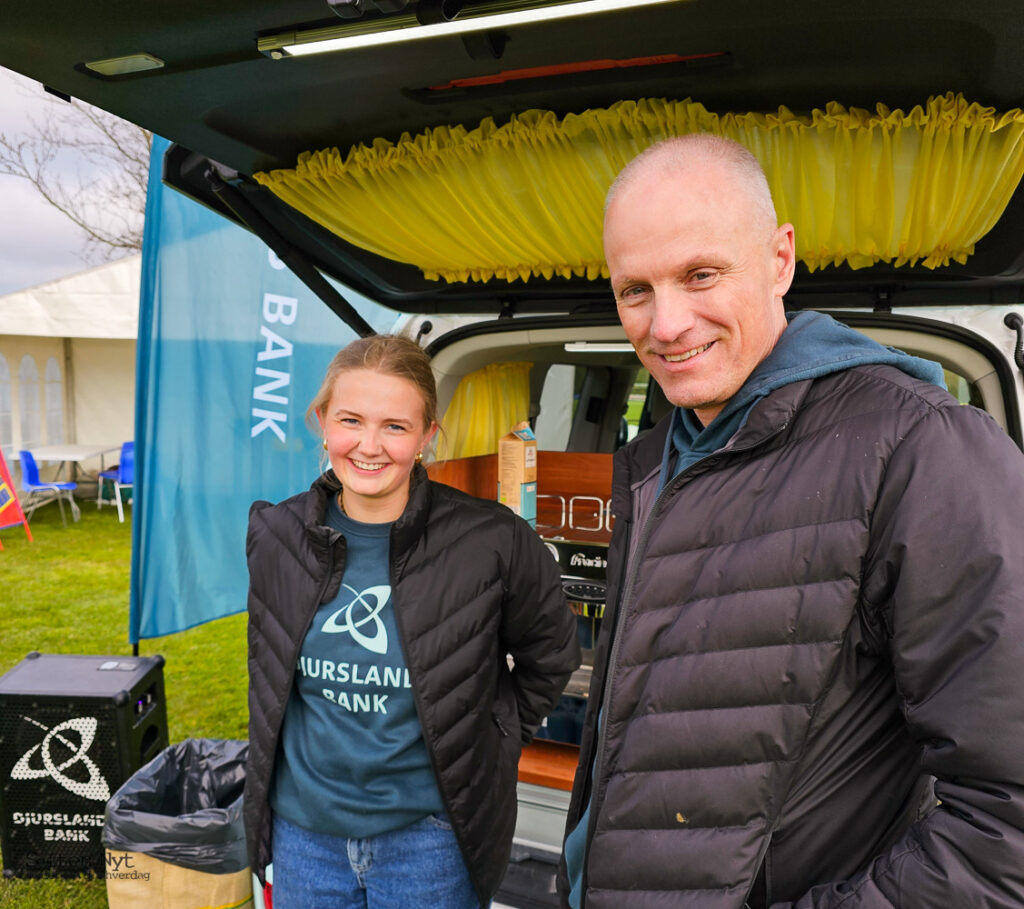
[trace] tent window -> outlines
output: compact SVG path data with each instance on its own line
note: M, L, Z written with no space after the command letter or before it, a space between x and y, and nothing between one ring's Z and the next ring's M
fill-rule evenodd
M11 373L6 358L0 353L0 449L8 461L13 448L13 414Z
M52 444L58 444L64 442L64 426L63 385L60 367L55 357L49 357L46 363L45 372L45 407L47 430L47 443Z
M19 388L21 447L28 449L39 446L41 442L41 411L38 369L33 358L26 354L20 362L18 378Z

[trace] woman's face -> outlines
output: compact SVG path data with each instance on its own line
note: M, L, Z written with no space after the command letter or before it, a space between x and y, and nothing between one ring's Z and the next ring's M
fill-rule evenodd
M409 480L416 458L436 431L436 424L425 425L423 397L415 384L401 377L362 368L343 371L335 381L330 399L320 417L330 463L342 485L345 512L355 519L371 523L393 521L401 514L408 500Z

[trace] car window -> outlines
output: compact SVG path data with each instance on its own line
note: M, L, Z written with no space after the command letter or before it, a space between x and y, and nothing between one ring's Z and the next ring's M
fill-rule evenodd
M961 404L965 404L984 409L984 400L980 389L976 383L948 368L944 368L944 376L947 388L951 394L959 400Z
M625 417L627 428L627 441L633 439L641 428L641 421L650 383L650 374L646 369L641 367L637 372L628 399Z
M540 451L611 453L636 435L647 387L646 371L638 384L637 378L641 370L635 359L627 365L594 363L535 363L532 371L543 379L539 382L531 378L531 387L540 386L539 397L530 403L534 429Z

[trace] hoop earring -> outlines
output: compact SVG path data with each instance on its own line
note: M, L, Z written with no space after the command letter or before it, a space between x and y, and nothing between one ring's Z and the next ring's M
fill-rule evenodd
M423 451L418 451L415 457L415 461L418 463L422 461L423 457Z
M326 439L324 439L322 444L323 450L327 451L328 447L328 444Z

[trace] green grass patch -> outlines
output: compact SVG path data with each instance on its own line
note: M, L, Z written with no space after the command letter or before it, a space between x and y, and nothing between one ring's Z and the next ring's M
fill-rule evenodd
M0 674L10 669L32 652L131 656L128 632L131 537L130 508L122 525L113 507L97 510L94 503L81 500L82 519L63 528L56 504L38 509L30 524L35 542L29 543L21 526L0 531L0 588L3 605L3 633L0 637ZM165 658L164 677L170 742L192 737L243 738L247 736L245 615L241 614L210 622L182 633L140 642L139 655L161 654ZM7 879L0 881L0 909L100 909L107 906L104 880L27 880ZM245 609L245 590L239 592L239 609Z

